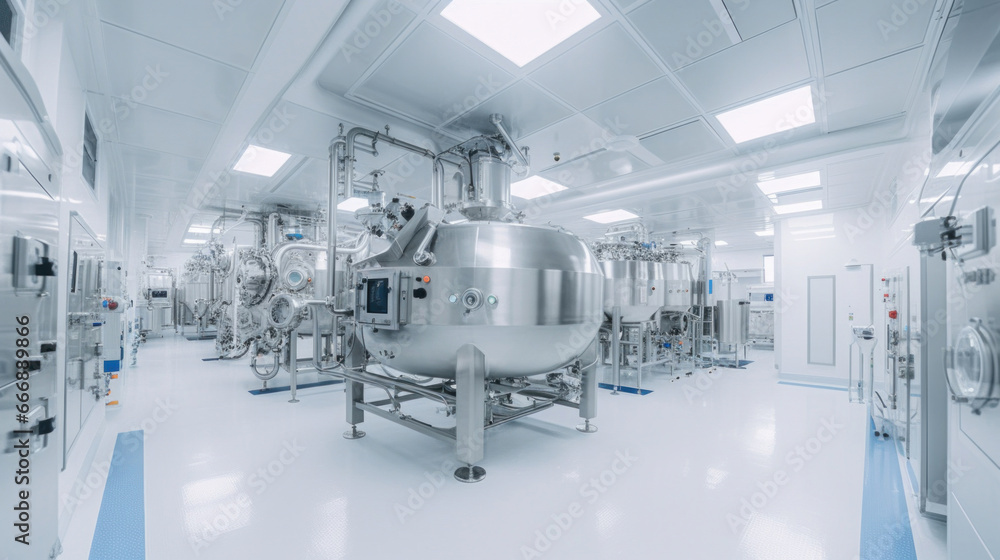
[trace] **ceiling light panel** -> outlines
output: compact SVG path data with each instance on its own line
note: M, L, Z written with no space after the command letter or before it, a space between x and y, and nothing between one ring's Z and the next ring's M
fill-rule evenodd
M741 143L815 123L815 114L812 99L811 84L803 87L715 115L735 143Z
M639 216L629 211L618 209L620 210L612 210L586 216L584 216L584 219L603 224L611 223L633 219L638 219Z
M518 66L522 67L539 57L601 17L591 4L584 0L513 0L500 2L495 0L453 0L441 12L442 16Z
M823 207L822 201L816 200L817 201L812 201L788 204L774 206L773 208L776 213L780 215L817 210L821 210Z
M243 172L267 177L271 177L287 162L291 155L289 154L253 145L249 145L234 167L235 171Z
M971 167L971 163L967 162L948 162L936 176L936 178L947 177L955 177L967 175Z
M764 179L763 175L757 184L762 193L769 196L784 193L816 188L822 185L821 175L819 171L812 172L779 178Z
M511 195L524 199L529 200L552 194L567 189L566 187L557 183L536 175L520 181L515 182L511 184Z
M342 201L338 205L338 210L349 212L354 212L358 210L369 206L369 202L366 198L352 197Z

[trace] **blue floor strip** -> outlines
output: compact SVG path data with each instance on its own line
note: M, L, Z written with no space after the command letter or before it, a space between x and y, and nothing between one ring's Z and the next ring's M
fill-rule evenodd
M833 390L846 392L848 388L844 387L828 386L829 385L812 384L795 382L783 381L778 381L778 384L793 386L812 388Z
M137 430L118 434L100 508L89 558L93 560L141 560L145 558L144 474L143 461L143 430Z
M624 386L617 386L617 391L626 393L642 395L642 396L647 395L653 392L652 390L640 389ZM603 389L611 390L615 390L616 386L612 384L599 383L599 387Z
M305 389L343 383L343 380L329 380L325 381L297 385L297 390ZM290 391L291 387L289 386L285 386L281 387L276 387L264 389L250 390L249 393L253 395L258 395L275 393L277 392Z
M867 438L861 524L861 560L917 560L908 513L905 494L894 441L874 436L875 423L869 418L869 429Z

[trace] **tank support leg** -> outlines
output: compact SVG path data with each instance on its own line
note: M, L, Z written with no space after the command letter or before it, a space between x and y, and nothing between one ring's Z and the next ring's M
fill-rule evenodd
M347 439L358 439L365 436L365 432L357 429L357 424L364 422L364 411L355 405L360 402L364 401L364 385L358 382L349 380L345 380L345 393L347 402L346 417L347 422L351 425L351 429L343 433L343 437Z
M458 460L465 465L457 469L454 474L459 481L470 483L478 482L485 478L486 470L474 464L484 458L485 430L485 383L487 371L485 355L474 345L466 344L460 348L457 356L456 379L456 447Z
M356 405L364 401L364 385L358 382L345 379L346 413L346 419L352 428L344 433L343 437L347 439L358 439L366 436L365 432L357 429L357 424L364 422L364 411ZM345 367L352 368L358 367L362 364L364 356L363 351L358 348L360 345L358 341L355 341L351 353L346 356L344 362Z
M575 428L580 431L586 433L592 433L597 431L597 427L589 422L596 416L598 385L598 364L596 359L598 341L596 339L582 358L585 363L592 363L581 371L581 393L579 405L579 416L584 419L584 423Z

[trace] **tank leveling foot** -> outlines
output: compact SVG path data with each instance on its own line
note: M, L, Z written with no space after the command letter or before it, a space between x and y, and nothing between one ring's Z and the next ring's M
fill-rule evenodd
M356 425L352 425L350 430L344 432L343 437L346 439L359 439L365 436L366 434L364 431L358 430Z
M486 475L485 469L479 466L468 465L470 466L464 466L457 469L454 474L455 478L460 481L466 483L474 483L482 481Z
M598 431L597 427L591 424L589 419L585 419L584 424L576 426L577 430L584 433L594 433Z

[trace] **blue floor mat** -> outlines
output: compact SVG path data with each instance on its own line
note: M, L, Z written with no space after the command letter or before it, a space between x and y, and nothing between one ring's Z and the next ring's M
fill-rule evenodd
M623 386L617 386L617 391L633 394L643 395L647 395L653 392L652 390L643 389L639 389L631 387ZM611 390L615 390L616 386L612 384L599 383L599 387L603 389Z
M328 380L297 385L297 390L300 390L309 388L325 386L343 383L343 380ZM291 387L289 386L284 386L280 387L276 387L264 389L250 390L249 393L253 395L258 395L275 393L277 392L290 391Z

